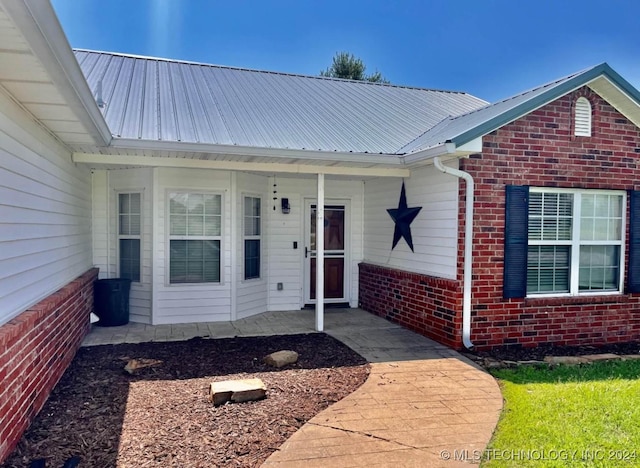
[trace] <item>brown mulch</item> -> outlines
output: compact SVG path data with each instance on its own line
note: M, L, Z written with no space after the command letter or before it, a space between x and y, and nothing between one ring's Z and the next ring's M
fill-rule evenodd
M563 346L548 344L542 344L536 347L507 346L486 351L482 351L474 352L473 355L484 358L488 357L500 360L518 361L537 360L543 360L545 356L576 356L597 354L610 353L621 355L640 354L640 341L617 343L595 346L586 345L582 346Z
M298 335L224 339L215 340L197 339L181 342L110 345L81 348L44 407L21 440L17 448L3 467L26 467L33 460L46 457L47 467L62 467L65 461L74 456L80 456L80 467L181 467L258 466L292 434L317 413L351 393L365 381L370 369L363 358L338 341L324 334ZM208 391L211 381L260 377L267 387L267 399L245 403L231 403L215 408L208 400ZM284 349L297 351L300 355L298 363L279 369L267 367L261 360L266 354ZM137 375L129 375L122 370L129 358L159 359L161 365L140 370Z

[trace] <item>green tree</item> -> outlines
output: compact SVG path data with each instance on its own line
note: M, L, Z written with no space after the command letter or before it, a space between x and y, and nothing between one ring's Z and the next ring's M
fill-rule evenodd
M379 71L369 75L365 74L366 68L362 60L347 52L337 52L333 58L332 65L325 70L320 72L321 76L347 79L383 83L390 83L382 75Z

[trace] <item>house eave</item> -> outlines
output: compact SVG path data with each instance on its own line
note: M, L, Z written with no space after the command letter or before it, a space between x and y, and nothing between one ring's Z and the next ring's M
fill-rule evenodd
M259 172L273 174L281 173L286 174L321 174L341 176L366 177L410 177L411 173L410 169L406 168L382 166L369 167L335 166L312 164L265 162L255 162L239 161L177 158L128 155L110 155L91 153L73 153L72 158L73 162L79 164L86 164L92 167L152 167L202 169L253 172Z
M210 154L214 155L249 156L271 158L279 158L290 161L294 160L325 161L336 163L348 163L369 164L373 165L382 164L393 166L404 166L401 155L380 153L366 153L301 149L253 147L246 146L174 141L157 141L117 138L113 138L109 147L125 150L132 150L165 151Z
M406 165L410 166L428 164L432 163L435 157L444 157L444 160L454 157L466 157L472 154L480 153L482 150L482 138L480 137L459 146L450 141L414 152L403 156L402 160Z
M91 91L72 51L51 4L38 0L0 0L0 5L20 31L35 56L42 65L74 114L83 125L93 141L99 146L107 146L111 140L112 135L95 101Z

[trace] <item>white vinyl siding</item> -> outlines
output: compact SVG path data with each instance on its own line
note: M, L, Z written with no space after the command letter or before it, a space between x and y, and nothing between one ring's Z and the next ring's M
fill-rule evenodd
M317 181L316 177L300 178L278 177L275 181L271 177L269 187L275 186L277 200L265 201L264 213L267 218L265 230L269 236L267 244L269 251L267 262L265 266L269 282L269 310L297 310L303 305L303 293L306 279L304 273L304 242L305 202L315 200L317 195ZM356 307L358 299L358 265L362 260L363 239L362 208L363 182L359 180L336 180L325 177L325 192L327 200L334 200L338 203L348 201L350 205L350 235L348 245L349 262L345 267L345 275L348 279L347 299L352 307ZM283 214L280 205L280 197L288 197L290 204L290 214ZM276 285L283 282L283 290L278 290ZM297 250L292 246L297 241ZM327 204L334 204L333 201L326 201Z
M79 168L71 162L69 153L39 127L31 122L13 103L6 102L0 108L0 324L4 323L68 283L92 267L91 250L91 176L89 170Z
M624 209L626 198L624 192L589 190L531 188L529 199L529 216L527 278L527 295L542 295L585 294L621 292L624 251Z
M576 101L575 105L574 128L574 134L577 136L591 136L592 132L592 109L589 100L584 97L579 97Z
M237 173L237 185L236 190L238 194L236 198L235 220L240 228L237 231L237 247L236 258L239 263L236 273L236 318L238 319L265 312L268 308L267 272L268 242L269 234L266 219L272 208L268 202L268 185L269 181L268 177L254 174ZM261 198L260 263L261 267L260 278L244 280L243 258L244 252L243 234L244 195Z
M402 238L392 251L392 243L395 225L386 209L398 207L402 183L402 179L382 178L365 181L364 234L364 260L369 263L434 276L454 279L456 275L458 224L458 179L442 173L431 166L412 171L411 177L404 180L408 207L423 207L411 225L414 253ZM457 162L453 161L446 164L457 168Z
M147 168L108 170L94 170L92 178L93 204L92 214L93 238L93 263L100 268L100 278L113 278L119 275L119 193L139 193L141 197L141 239L140 280L131 284L130 301L130 320L134 322L150 324L152 303L152 264L154 251L152 243L152 211L153 206L152 187L152 169Z

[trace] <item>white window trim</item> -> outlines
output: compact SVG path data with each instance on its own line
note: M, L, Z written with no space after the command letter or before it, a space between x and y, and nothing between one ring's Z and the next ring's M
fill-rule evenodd
M570 284L568 293L537 293L527 294L526 298L552 298L619 295L623 293L625 273L625 252L627 223L626 218L627 195L625 191L615 190L587 189L571 189L547 187L530 187L530 193L574 193L572 221L578 218L578 222L572 222L572 240L566 241L544 241L540 240L532 241L528 240L528 245L571 245L570 264ZM580 202L582 193L622 196L622 202L621 237L620 241L579 241L580 230ZM620 267L617 290L605 291L579 291L579 249L581 245L620 245ZM574 209L578 205L578 212Z
M225 256L224 244L225 230L225 197L223 191L215 191L195 188L191 189L179 188L167 188L165 191L165 208L164 206L165 220L164 226L165 232L165 257L164 286L168 288L179 288L183 287L192 288L204 287L208 288L220 288L225 286L225 264L224 260ZM170 282L170 246L171 240L211 240L220 240L220 282L172 283ZM221 230L219 236L172 236L170 233L170 198L172 194L198 194L219 195L221 198Z
M141 284L143 276L143 265L142 261L143 257L143 245L144 223L144 190L140 189L135 189L129 190L124 189L115 191L115 195L116 201L115 205L116 213L116 267L117 277L121 277L120 264L120 239L137 239L140 243L140 262L139 281L132 281L132 284ZM120 234L120 202L119 198L121 194L140 194L140 235L126 235Z
M263 267L264 263L263 259L264 245L262 233L264 232L263 228L264 208L263 198L261 194L247 193L242 193L241 196L242 204L241 217L242 221L241 224L242 240L241 244L242 256L241 254L242 262L242 282L255 282L263 280ZM256 198L260 200L260 235L253 235L249 236L245 235L245 222L246 218L245 211L245 198ZM245 248L245 240L260 240L260 264L258 277L246 279L245 264L245 257L246 253Z

